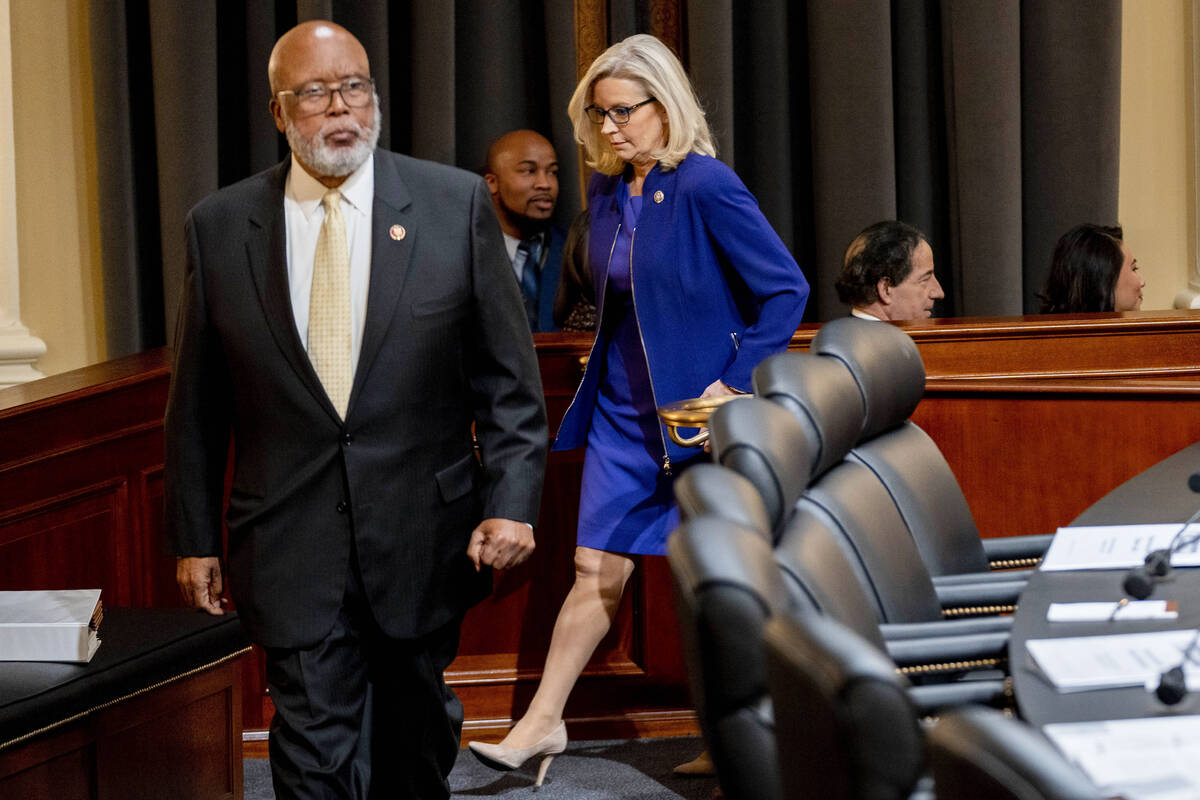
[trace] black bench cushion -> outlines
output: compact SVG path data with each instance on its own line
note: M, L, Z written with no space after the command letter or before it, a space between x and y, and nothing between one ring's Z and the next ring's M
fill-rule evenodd
M249 643L234 612L217 618L198 610L161 608L106 608L99 633L102 643L90 663L0 662L0 749L16 744L35 733L60 725L120 698L139 693L203 667L216 664L248 649Z

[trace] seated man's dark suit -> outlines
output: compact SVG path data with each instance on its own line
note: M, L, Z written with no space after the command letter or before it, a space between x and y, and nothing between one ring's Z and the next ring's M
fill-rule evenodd
M546 248L541 267L538 286L537 313L535 331L557 331L559 327L554 320L554 303L561 275L562 253L565 240L565 232L557 226L551 225L546 232Z
M548 439L536 356L484 181L464 171L379 150L375 154L369 290L361 350L344 423L333 408L303 349L290 304L285 246L284 188L290 161L224 189L195 206L186 223L188 260L166 424L167 452L165 483L168 546L180 556L216 556L222 552L222 495L231 435L234 471L227 513L229 586L241 618L254 641L274 652L310 650L342 625L352 593L362 619L393 639L414 642L440 635L440 658L452 658L462 613L490 590L490 569L476 572L466 553L470 532L484 517L536 522ZM444 761L447 743L416 742ZM402 770L406 752L391 755ZM475 456L472 425L482 457Z

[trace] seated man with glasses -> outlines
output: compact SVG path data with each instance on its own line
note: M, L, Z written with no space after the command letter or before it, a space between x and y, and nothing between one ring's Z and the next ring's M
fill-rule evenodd
M224 563L241 621L266 654L266 677L275 709L270 738L271 765L277 798L448 798L447 777L457 755L464 710L441 676L456 654L461 617L490 590L490 570L522 562L532 552L548 434L536 356L485 183L468 172L376 149L381 117L365 50L349 31L324 21L301 23L280 38L270 57L271 111L292 150L286 162L217 192L194 207L186 222L187 260L166 424L165 501L168 548L177 555L177 579L186 601L213 614L224 613ZM221 502L231 440L234 470L227 511Z

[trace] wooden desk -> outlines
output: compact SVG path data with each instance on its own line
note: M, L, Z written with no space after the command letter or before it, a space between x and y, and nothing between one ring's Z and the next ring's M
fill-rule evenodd
M1128 570L1102 570L1063 572L1034 572L1023 594L1014 621L1008 656L1020 715L1036 726L1053 723L1200 713L1200 694L1192 693L1176 706L1166 706L1142 687L1061 694L1028 665L1024 642L1031 638L1051 638L1200 628L1200 568L1173 569L1168 577L1156 583L1151 599L1178 600L1180 613L1176 620L1052 623L1045 621L1050 602L1115 602L1124 596L1122 584ZM1200 441L1183 449L1113 489L1070 523L1075 526L1117 524L1184 522L1200 505L1200 496L1188 490L1188 477L1200 470Z
M243 797L240 658L248 650L238 623L180 609L108 608L101 629L102 645L89 664L0 662L0 797L30 800L234 800Z

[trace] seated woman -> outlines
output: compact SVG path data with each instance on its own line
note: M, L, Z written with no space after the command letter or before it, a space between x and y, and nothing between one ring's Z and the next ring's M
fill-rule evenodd
M1104 226L1086 223L1074 227L1058 240L1044 287L1038 296L1041 301L1040 313L1073 313L1103 311L1131 311L1140 309L1145 281L1140 277L1136 260L1123 240L1123 232L1120 226Z

